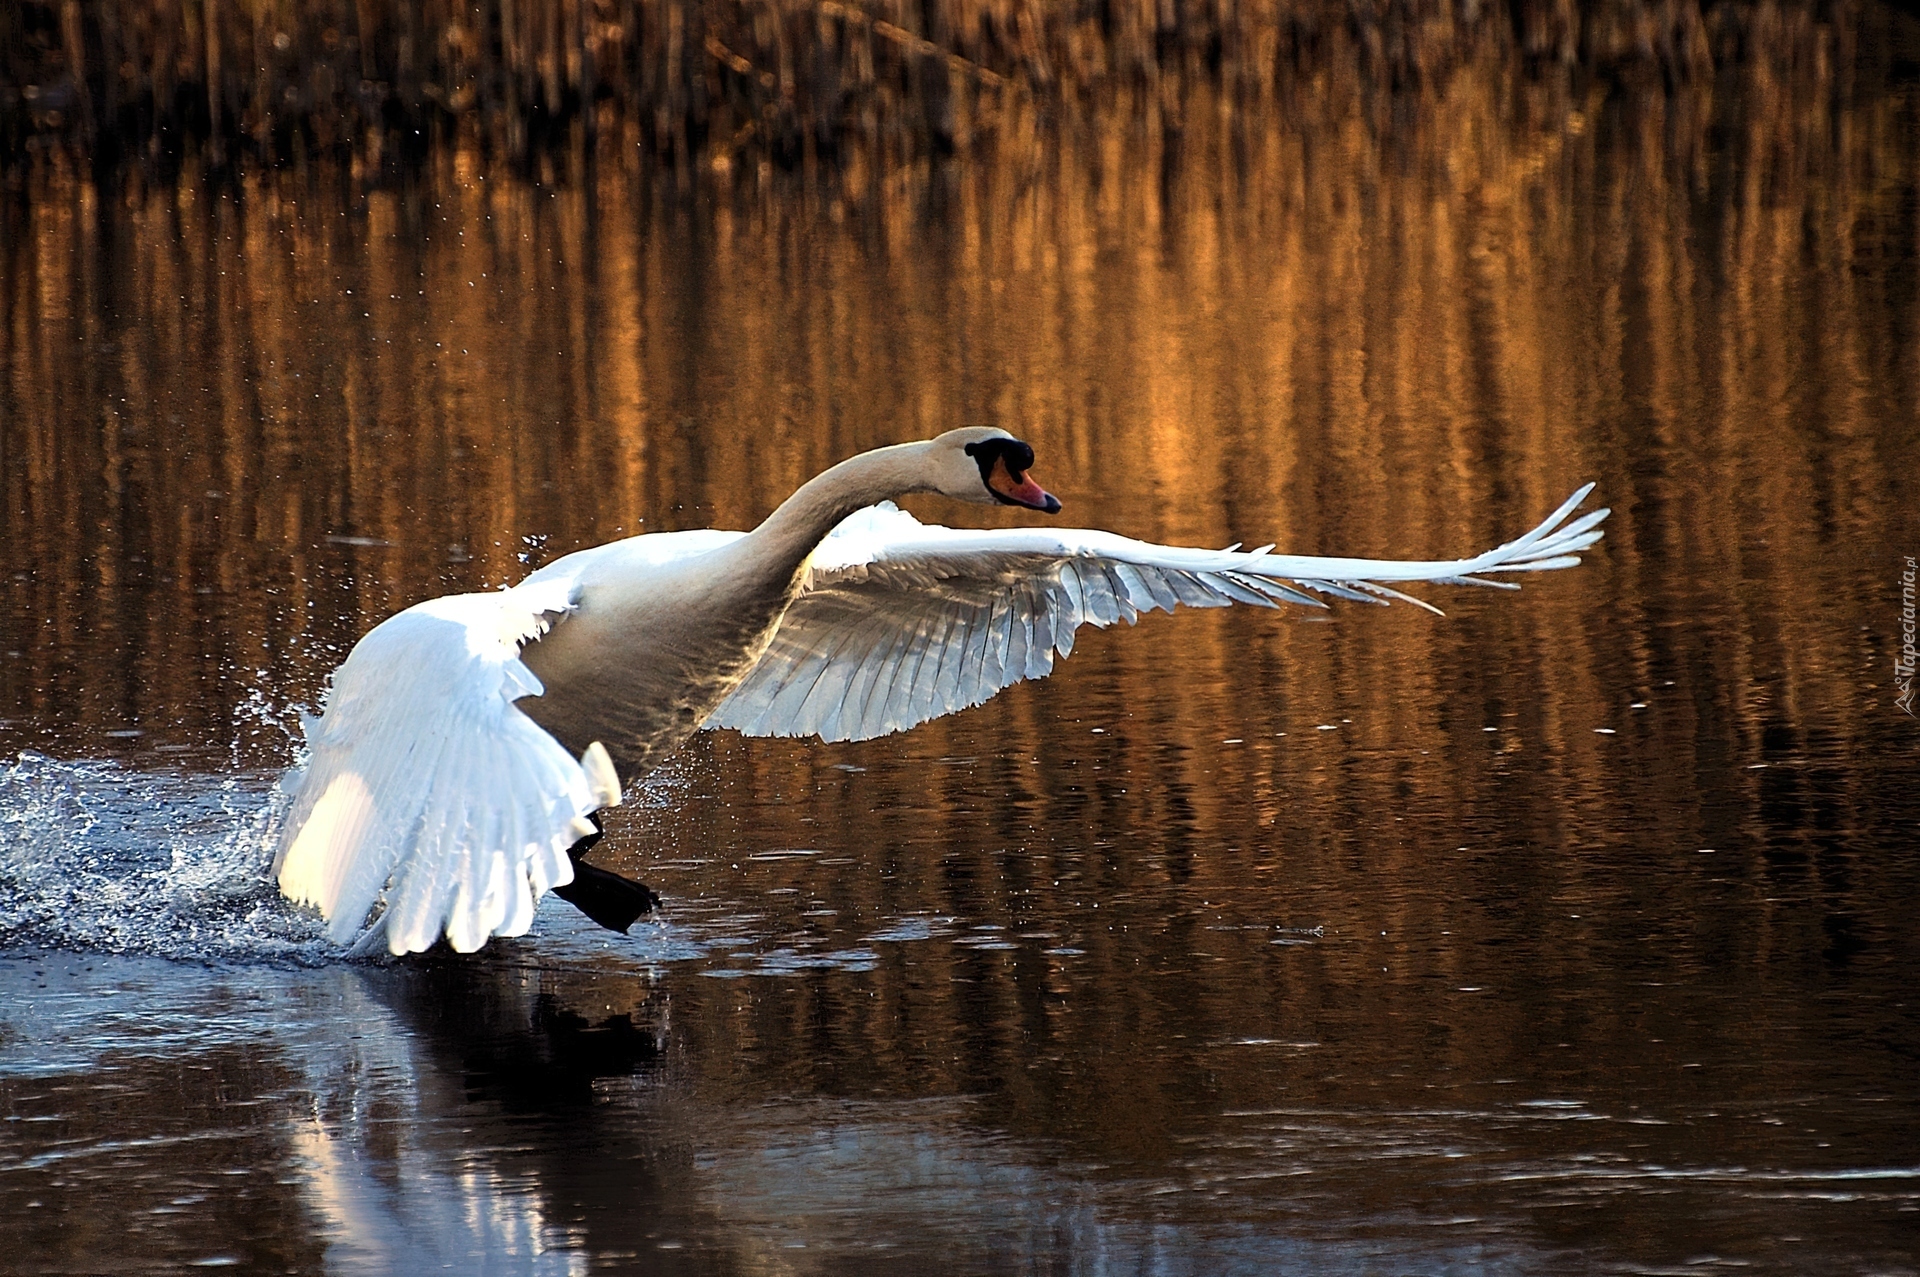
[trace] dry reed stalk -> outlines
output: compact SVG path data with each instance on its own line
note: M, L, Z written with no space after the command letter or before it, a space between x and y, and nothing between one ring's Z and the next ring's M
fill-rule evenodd
M50 149L64 149L108 170L130 159L160 165L194 151L212 165L334 156L375 174L452 137L478 141L494 158L525 165L554 149L627 136L671 164L699 164L751 146L775 164L885 162L951 149L993 129L1010 94L1037 101L1056 122L1128 98L1177 132L1186 89L1205 81L1238 113L1327 109L1313 100L1332 82L1376 115L1393 94L1424 91L1488 48L1509 52L1535 76L1576 72L1674 86L1714 74L1716 64L1765 44L1785 58L1854 58L1860 25L1898 20L1851 0L1810 7L1673 0L1519 0L1506 7L1456 0L697 0L17 0L0 8L0 165L11 170Z

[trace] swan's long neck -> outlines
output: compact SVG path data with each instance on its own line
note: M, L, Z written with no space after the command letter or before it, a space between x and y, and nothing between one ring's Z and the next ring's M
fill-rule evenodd
M925 443L908 443L867 452L837 464L803 485L733 549L744 558L737 560L745 570L785 589L821 540L850 513L880 501L929 488L924 461Z
M806 558L833 527L856 509L900 494L929 488L925 443L871 451L836 465L800 488L753 532L711 552L659 568L612 564L603 575L582 578L580 603L568 620L522 651L522 658L545 685L545 695L520 700L521 708L576 754L598 739L611 751L622 778L630 783L691 734L759 658L797 592Z

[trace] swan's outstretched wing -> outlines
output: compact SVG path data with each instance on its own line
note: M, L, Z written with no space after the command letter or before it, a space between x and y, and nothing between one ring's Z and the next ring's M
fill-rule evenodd
M857 512L825 539L810 561L808 579L761 660L704 724L761 736L817 735L831 741L877 737L984 701L1016 681L1048 675L1056 655L1070 655L1076 629L1085 622L1103 627L1154 609L1290 602L1323 607L1319 594L1376 603L1398 600L1435 610L1385 584L1419 581L1516 587L1481 577L1484 573L1552 570L1578 563L1578 552L1598 541L1605 508L1565 522L1594 486L1589 483L1527 535L1472 559L1424 562L1311 557L1162 546L1091 530L958 531L924 524L888 504Z
M293 781L294 799L281 835L274 871L286 896L320 908L337 943L353 937L384 892L385 910L360 949L381 938L394 954L425 950L444 933L457 951L474 951L492 935L518 935L529 927L538 895L573 878L567 847L593 829L584 816L619 799L610 762L595 748L579 761L513 704L514 699L542 691L518 657L519 646L570 606L569 581L555 580L492 593L455 596L418 605L389 619L365 636L336 673L325 716L307 723L311 757Z

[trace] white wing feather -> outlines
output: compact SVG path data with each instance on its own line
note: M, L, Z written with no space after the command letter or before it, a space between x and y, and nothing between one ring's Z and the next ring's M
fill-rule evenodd
M828 741L868 739L981 703L1014 682L1051 673L1055 655L1070 655L1078 626L1132 622L1145 611L1240 604L1325 606L1315 593L1373 603L1401 601L1438 611L1384 583L1419 581L1513 587L1480 574L1566 568L1600 538L1606 508L1565 521L1594 486L1589 483L1528 534L1469 560L1401 561L1283 555L1164 546L1091 530L960 531L921 523L888 503L856 512L825 538L810 559L807 579L767 650L743 682L703 723L761 737L817 735Z
M538 896L574 877L567 847L593 828L583 817L606 804L608 780L604 755L582 763L515 706L514 699L543 690L518 657L519 646L571 605L568 580L549 580L494 593L455 596L424 603L392 617L365 636L336 673L325 716L307 723L311 759L291 784L295 792L274 866L284 893L321 909L336 943L352 937L384 894L386 904L375 930L393 954L425 950L444 933L455 950L471 952L493 935L515 936L528 930Z

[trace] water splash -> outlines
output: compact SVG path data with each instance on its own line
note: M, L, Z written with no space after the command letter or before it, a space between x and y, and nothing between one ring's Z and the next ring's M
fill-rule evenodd
M286 702L270 690L270 671L254 670L254 681L235 708L232 740L229 747L231 765L237 768L260 765L262 761L290 756L296 763L303 764L306 756L306 739L303 723L309 712L303 706Z
M0 759L0 952L24 948L148 956L189 961L323 965L341 961L347 952L327 939L319 916L283 899L271 876L272 853L289 801L286 784L274 771L236 765L229 774L138 769L109 760L61 760L25 751L9 763ZM722 962L726 975L796 976L823 969L870 970L878 955L866 942L823 932L806 945L793 945L794 918L741 914L737 901L682 900L627 936L605 932L560 903L544 904L536 928L540 960L561 965L583 961L649 968L668 961ZM682 806L696 787L697 769L677 760L628 792L626 807L644 813ZM284 717L263 700L253 721L262 736L288 732ZM917 919L867 939L915 939L948 933L911 930Z
M202 774L139 771L110 761L62 761L27 751L0 772L0 949L26 945L187 959L326 961L334 956L317 918L282 901L270 877L271 844L287 799L271 776L257 772L216 779Z

